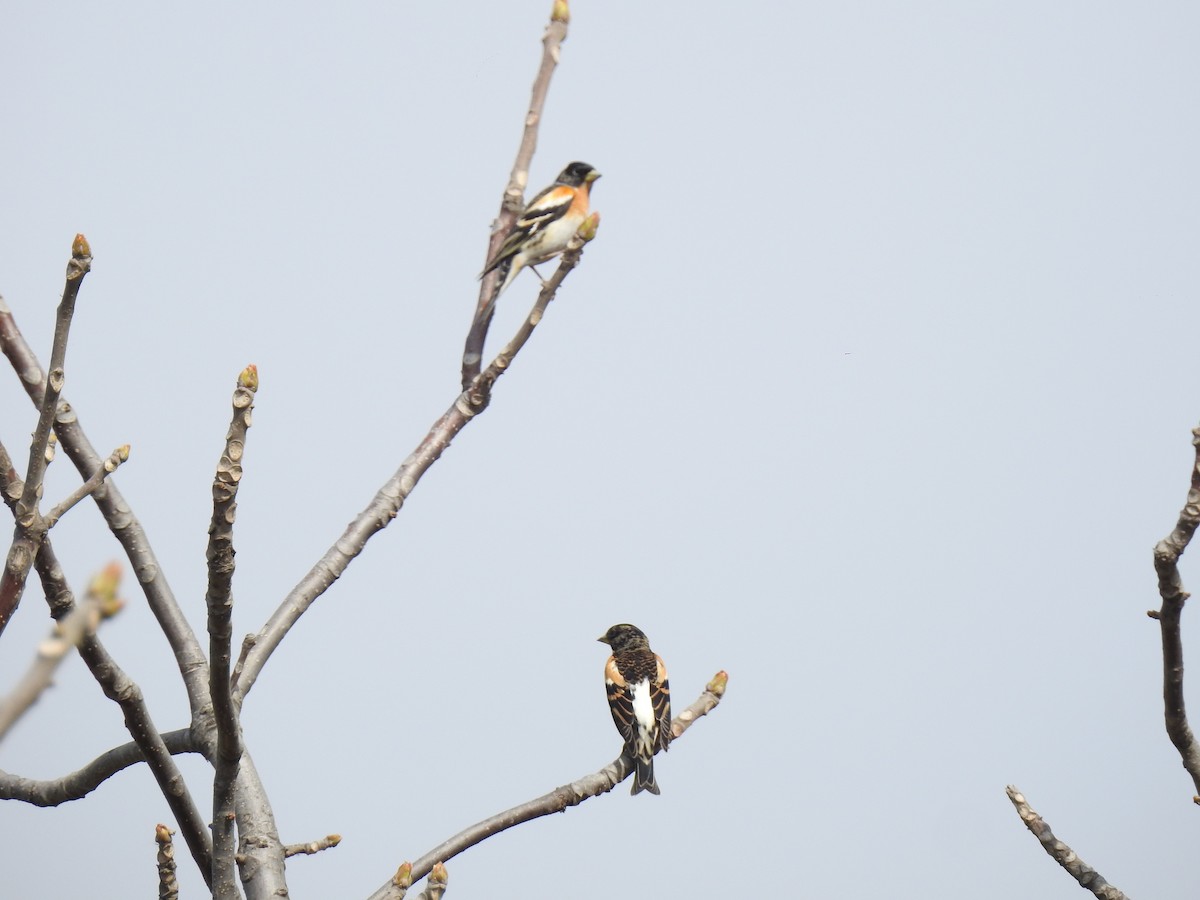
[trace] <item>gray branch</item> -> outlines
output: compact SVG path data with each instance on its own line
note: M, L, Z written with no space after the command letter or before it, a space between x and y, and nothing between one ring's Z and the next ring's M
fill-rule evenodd
M528 182L528 172L535 150L544 107L551 79L559 61L562 43L568 35L569 11L565 2L555 2L544 37L542 58L532 89L529 109L525 117L521 142L502 200L500 212L490 237L485 259L490 259L509 234L524 206L523 195ZM489 307L496 289L499 272L492 272L482 279L475 314L465 342L462 364L462 388L467 390L480 371L486 339L492 316Z
M258 633L245 639L233 676L235 701L240 705L253 686L267 661L291 628L363 550L370 538L390 524L422 477L439 458L463 428L489 405L493 385L510 366L514 357L530 337L566 275L578 262L583 244L590 237L582 230L564 254L558 269L542 290L535 305L515 336L490 365L435 423L429 432L375 496L367 507L351 521L343 534L289 593Z
M53 807L85 797L114 775L145 760L145 755L136 743L130 742L105 752L75 772L55 779L35 780L0 771L0 800L16 800L40 807ZM163 743L169 753L175 755L200 752L189 729L181 729L162 734Z
M237 491L242 475L242 461L247 433L251 424L254 395L258 386L257 369L251 364L240 375L232 399L233 411L222 454L218 462L212 488L213 506L207 551L208 579L206 603L210 641L210 693L212 697L216 732L213 793L213 900L238 900L241 896L235 875L235 852L234 825L236 818L234 788L243 751L242 734L236 706L233 701L230 677L233 599L232 582L235 566L233 538Z
M1082 886L1103 900L1128 900L1124 893L1109 883L1085 862L1066 844L1055 837L1049 826L1028 804L1025 798L1015 787L1010 785L1006 789L1007 794L1027 828L1038 838L1046 852Z
M110 530L122 546L152 611L172 649L187 692L193 719L209 704L207 663L195 634L178 605L145 532L113 480L109 478L92 495ZM35 406L41 406L47 379L35 355L24 339L7 305L0 301L0 348ZM60 445L83 477L89 477L104 463L79 424L74 408L60 397L54 421L54 429Z
M1173 531L1154 548L1154 561L1162 604L1160 611L1150 611L1150 616L1159 621L1161 633L1164 677L1163 693L1165 725L1169 738L1180 754L1183 766L1191 777L1196 794L1200 794L1200 750L1188 723L1184 697L1184 660L1181 630L1181 613L1189 595L1184 589L1177 563L1190 542L1200 521L1200 427L1192 431L1196 455L1193 462L1187 499ZM1193 798L1200 803L1200 797Z

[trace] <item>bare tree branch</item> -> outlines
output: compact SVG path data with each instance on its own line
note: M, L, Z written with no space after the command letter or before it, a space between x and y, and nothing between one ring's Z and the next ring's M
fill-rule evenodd
M123 548L151 609L171 646L185 686L194 721L208 706L208 667L197 637L179 607L144 530L113 481L109 479L92 495L108 526ZM32 402L40 407L45 390L46 378L35 355L24 339L7 305L0 299L0 350L9 361ZM89 477L101 466L102 460L80 427L74 408L61 397L53 425L60 444L82 476Z
M1193 429L1193 445L1196 451L1187 499L1173 531L1154 547L1154 565L1157 572L1162 608L1149 614L1160 622L1163 653L1164 681L1163 691L1165 724L1169 738L1180 754L1183 766L1192 778L1196 794L1200 795L1200 750L1188 722L1183 691L1184 663L1181 630L1181 616L1184 605L1190 595L1185 591L1178 569L1178 563L1200 523L1200 428ZM1195 802L1200 803L1200 796L1194 796Z
M16 800L40 807L54 807L63 803L81 799L99 787L102 783L121 771L145 760L145 755L136 743L130 742L105 752L78 770L55 779L35 780L0 771L0 800ZM163 744L172 755L200 752L189 729L180 729L162 734Z
M14 724L37 700L52 683L54 674L71 649L78 644L86 631L98 617L96 610L87 604L81 604L73 613L57 623L50 636L39 645L35 658L29 669L7 696L0 698L0 741Z
M108 479L93 496L108 525L125 550L154 615L172 647L188 695L192 721L190 729L163 736L173 752L199 752L211 761L215 756L215 728L208 684L208 665L196 636L178 605L145 533L113 481ZM247 893L259 899L286 895L283 859L273 813L255 768L244 755L236 785L238 826L242 833L241 846L248 863L242 866ZM63 781L36 782L0 773L0 798L26 799L38 805L53 805L84 796L114 772L144 758L140 750L127 747L113 751ZM34 403L39 404L44 391L45 375L17 326L9 308L0 297L0 347ZM60 400L54 428L60 443L80 472L90 474L102 462L80 426L74 409L64 400ZM47 589L47 598L56 617L67 614L75 604L46 540L37 561L47 556L46 573L58 579L56 590ZM206 880L211 877L211 862L203 870Z
M0 495L5 503L15 514L16 504L24 489L23 482L13 466L11 457L2 443L0 443Z
M448 861L464 851L507 829L546 815L562 812L589 799L610 791L623 781L633 770L632 760L625 753L604 768L538 798L519 805L475 824L440 844L415 861L407 871L414 882L430 872L435 863ZM696 720L710 712L719 704L726 690L728 675L722 671L717 673L697 700L672 720L672 735L677 738L687 731ZM403 891L394 878L370 895L369 900L402 900Z
M66 581L53 549L50 538L46 536L42 539L34 562L52 618L59 621L74 608L74 597ZM16 503L23 489L23 484L11 464L11 460L2 444L0 444L0 492L6 505L15 512Z
M523 198L528 182L528 172L536 147L539 128L551 78L559 61L562 43L567 38L569 19L568 0L554 0L550 21L544 34L542 60L532 88L531 99L518 152L502 200L501 209L489 241L485 261L491 258L510 232L524 206ZM500 272L494 271L482 279L475 315L465 343L462 365L462 387L465 392L479 374L487 333L492 317L492 309L485 315L496 288Z
M240 705L252 687L266 662L293 625L345 570L352 560L363 551L368 540L393 520L423 475L439 458L462 429L488 406L493 384L510 366L513 358L529 338L566 274L577 264L583 244L593 235L598 216L589 219L563 255L560 266L543 288L535 305L513 339L489 366L434 424L431 430L379 491L368 506L350 522L343 534L289 593L258 633L246 638L233 674L235 702Z
M18 524L34 513L42 487L42 481L48 461L47 450L53 419L65 380L64 365L69 332L80 287L83 279L89 271L92 259L89 245L83 234L77 234L72 245L72 256L67 266L66 283L58 310L50 360L50 373L40 405L38 421L33 434L23 494L17 505ZM32 521L24 523L27 528Z
M79 648L80 655L106 696L121 707L127 731L140 748L177 822L192 855L208 883L211 878L211 843L207 828L163 739L153 722L140 689L117 664L95 634L85 637Z
M126 444L113 451L87 480L48 512L44 517L44 526L47 531L55 526L64 514L85 498L94 493L113 471L129 459L130 446Z
M159 846L156 857L159 886L159 900L178 900L179 894L179 887L176 875L176 867L172 835L175 833L162 823L156 825L155 838Z
M235 845L233 827L235 819L234 787L243 750L241 730L236 707L232 698L230 675L233 601L232 579L235 568L233 538L237 491L242 475L242 461L247 433L251 424L254 395L258 387L257 369L252 364L241 372L232 400L233 412L223 452L218 462L213 484L213 507L207 552L208 588L206 595L210 641L210 687L217 735L213 792L213 880L215 900L238 900L241 896L235 875Z
M95 634L86 634L79 645L79 653L105 694L122 708L127 730L144 755L169 806L176 817L188 845L207 882L211 880L211 841L205 825L169 752L162 737L154 726L139 688L116 663ZM36 510L36 495L33 507L22 506L31 493L28 478L15 511L18 517L18 532L26 532L22 540L14 541L14 549L23 544L21 556L27 573L38 547L28 538L32 524L42 525L41 536L45 535L44 524ZM0 311L0 342L6 355L12 360L28 361L32 354L23 354L24 343L6 307ZM55 353L61 364L51 371L50 385L43 394L42 409L55 405L47 397L56 396L62 385L61 357L65 350L65 337L60 341L56 332ZM2 579L17 583L11 554ZM77 260L88 248L80 235L73 250ZM35 522L21 525L22 509L28 509ZM73 603L65 602L58 607L64 616L73 612ZM102 463L91 466L93 470L104 467ZM22 575L19 588L23 591L24 579ZM43 458L46 445L42 443L41 451ZM20 368L28 372L29 365Z
M305 843L285 845L282 850L286 859L298 855L311 855L338 846L341 840L341 836L337 834L331 834L321 840Z
M39 418L32 437L28 464L21 494L15 505L16 524L13 541L0 576L0 635L3 632L19 604L41 540L47 529L36 530L36 526L42 525L38 510L48 458L47 454L53 417L65 378L64 368L67 343L76 300L83 278L90 269L90 249L83 235L77 234L72 246L72 256L67 267L66 283L59 306L51 355L51 372L39 408Z
M1039 840L1048 854L1082 886L1103 900L1127 900L1126 895L1107 881L1075 854L1070 847L1055 837L1049 826L1028 804L1016 787L1009 785L1005 791L1025 825Z
M0 739L52 683L53 675L71 650L77 646L88 632L95 630L99 622L116 614L123 606L123 602L115 596L121 571L110 566L94 577L84 602L56 623L50 635L40 646L31 668L7 697L0 699Z

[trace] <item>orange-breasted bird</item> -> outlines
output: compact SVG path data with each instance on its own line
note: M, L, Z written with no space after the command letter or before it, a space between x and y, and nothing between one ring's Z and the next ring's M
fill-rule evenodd
M496 268L500 270L500 283L485 311L489 310L503 291L508 287L523 268L532 267L562 253L589 213L590 190L593 182L601 176L590 164L576 161L569 164L558 176L554 183L539 193L527 204L510 233L485 266L479 277L481 279Z
M613 625L598 641L610 645L613 651L605 666L605 684L613 720L625 743L625 750L633 759L635 766L632 795L645 790L657 795L661 792L654 777L653 756L659 750L667 750L671 739L671 720L668 675L663 660L651 650L647 637L641 630L630 624Z

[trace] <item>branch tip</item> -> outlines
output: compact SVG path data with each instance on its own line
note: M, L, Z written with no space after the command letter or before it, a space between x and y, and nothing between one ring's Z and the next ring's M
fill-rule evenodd
M723 697L726 690L728 679L728 673L721 669L706 686L706 690L718 697Z
M97 573L93 577L87 588L87 595L96 602L101 618L105 619L113 617L123 609L126 601L118 596L118 591L123 572L121 565L117 561L112 561Z
M240 373L238 381L239 386L253 392L257 392L259 385L258 371L256 364L250 364Z
M412 885L412 863L406 860L398 869L392 879L392 883L395 887L406 889Z
M560 22L564 24L569 24L570 20L570 13L568 0L554 0L551 16L551 22Z
M89 242L82 233L77 233L72 244L72 258L80 260L91 257L91 250Z
M320 840L299 844L287 845L283 847L284 858L288 858L298 855L313 855L327 849L333 848L339 845L342 837L338 834L331 834Z
M584 243L589 242L594 239L600 225L601 217L599 212L592 212L579 228L577 232Z

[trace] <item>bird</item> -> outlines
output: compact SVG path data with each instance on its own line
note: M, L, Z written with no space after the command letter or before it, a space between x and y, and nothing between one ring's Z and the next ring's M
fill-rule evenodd
M480 280L493 270L500 269L501 282L481 315L488 313L496 300L512 282L523 268L532 267L562 253L588 215L591 185L602 175L586 162L573 161L566 166L551 185L537 194L524 208L512 230L487 263L479 276Z
M634 761L634 782L630 794L635 795L644 790L656 795L661 793L654 776L653 757L658 750L667 750L671 739L671 716L668 677L664 661L651 650L648 639L640 629L630 624L616 624L597 640L610 646L613 651L605 664L605 681L608 700L614 722L625 743L625 751Z

